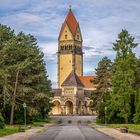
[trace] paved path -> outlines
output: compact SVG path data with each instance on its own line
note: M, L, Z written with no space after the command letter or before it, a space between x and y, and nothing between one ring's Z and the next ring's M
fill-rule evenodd
M89 116L68 116L64 117L58 116L53 118L55 122L56 121L60 122L62 123L55 126L51 126L47 131L29 139L30 140L113 140L112 138L100 132L99 132L92 128L88 126L87 127L87 122L95 119L97 117ZM71 120L71 123L68 122Z
M139 135L135 135L130 133L120 133L120 131L112 128L97 128L97 130L106 134L114 138L116 139L114 140L140 140L140 136Z
M30 129L25 132L16 133L2 137L0 137L0 140L25 140L39 132L42 131L43 128L41 127L37 127ZM48 127L49 126L46 126L46 130Z

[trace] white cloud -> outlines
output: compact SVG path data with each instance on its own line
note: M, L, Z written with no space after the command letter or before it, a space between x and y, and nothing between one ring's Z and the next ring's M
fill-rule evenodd
M83 60L86 61L84 68L84 74L92 71L93 65L97 64L99 59L103 56L108 56L113 58L114 54L112 50L112 43L117 39L117 35L121 30L123 28L127 28L130 33L136 36L136 42L140 43L140 0L124 0L126 1L119 0L113 1L115 0L91 0L93 1L85 0L70 1L61 0L57 1L47 0L0 0L1 5L0 6L0 22L9 26L17 32L22 31L26 33L31 33L36 37L40 47L45 54L45 58L49 72L50 77L54 80L56 79L56 71L55 73L55 77L51 76L53 75L51 68L56 70L57 53L56 55L57 49L57 39L59 34L60 28L66 16L69 4L72 4L72 8L80 24L81 29L83 37L83 46L87 46L92 47L90 51L84 49L85 54L84 55L85 59ZM87 64L89 60L93 59L94 64ZM140 49L138 46L137 51L137 55L140 56Z

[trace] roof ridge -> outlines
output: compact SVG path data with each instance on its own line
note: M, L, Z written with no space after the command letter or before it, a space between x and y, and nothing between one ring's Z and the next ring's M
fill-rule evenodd
M83 86L81 87L85 86L83 84L77 75L74 71L71 71L71 72L64 81L61 86Z

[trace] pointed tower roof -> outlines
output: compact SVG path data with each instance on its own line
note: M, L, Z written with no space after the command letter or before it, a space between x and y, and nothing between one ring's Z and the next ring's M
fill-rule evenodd
M72 8L70 8L67 16L64 23L67 23L73 35L75 34L78 24L78 23L71 9Z
M71 7L70 7L67 15L65 19L63 24L62 25L60 33L60 35L66 25L68 25L69 28L73 36L74 35L75 35L77 27L79 26L77 21L71 9Z
M77 75L74 71L72 71L65 80L62 84L62 86L77 86L84 87L84 86L81 81Z

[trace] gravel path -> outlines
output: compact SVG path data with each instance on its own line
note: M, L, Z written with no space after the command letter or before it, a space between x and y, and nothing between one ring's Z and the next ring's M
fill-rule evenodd
M140 136L128 133L122 133L118 130L111 128L96 128L97 130L104 133L104 134L108 134L107 135L112 137L116 140L140 140Z

